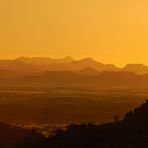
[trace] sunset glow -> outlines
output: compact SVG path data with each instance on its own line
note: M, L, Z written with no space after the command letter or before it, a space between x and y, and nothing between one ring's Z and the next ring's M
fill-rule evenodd
M148 61L147 57L148 51L148 13L147 9L148 5L148 1L144 0L139 1L137 0L126 0L122 1L116 0L77 0L73 1L65 0L27 0L23 1L17 0L0 0L0 49L1 51L0 58L3 59L13 58L21 56L42 56L58 58L58 57L71 56L75 58L92 57L100 62L111 63L122 66L128 63L142 63L148 65Z

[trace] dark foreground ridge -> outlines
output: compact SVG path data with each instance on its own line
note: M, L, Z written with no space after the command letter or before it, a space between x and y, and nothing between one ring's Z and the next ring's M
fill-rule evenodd
M28 130L17 127L2 123L0 123L0 148L35 148L42 147L44 141L45 143L46 139L43 135L42 135L38 133L33 130Z
M103 125L86 124L76 125L71 125L65 130L57 130L55 135L49 138L47 138L36 132L19 128L5 124L0 123L0 147L3 148L148 148L148 101L140 106L133 111L131 111L125 115L125 117L123 121L105 124Z

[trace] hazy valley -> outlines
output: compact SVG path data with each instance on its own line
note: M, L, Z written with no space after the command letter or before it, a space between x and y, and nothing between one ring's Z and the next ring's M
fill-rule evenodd
M124 119L126 113L137 107L148 98L148 67L141 64L128 64L123 68L119 68L112 64L102 64L90 58L86 58L81 60L75 60L71 57L67 57L62 59L39 58L26 58L22 57L14 60L0 60L0 121L25 129L30 130L34 129L47 137L49 136L58 135L57 129L67 130L69 133L67 126L74 124L90 123L95 124L94 128L100 128L99 124L113 123L117 114L120 121ZM35 134L36 138L42 138L38 135ZM52 144L52 140L47 142L47 143ZM107 128L111 126L107 124ZM24 131L25 134L28 131ZM42 148L43 143L41 145Z
M21 126L36 128L38 130L46 133L48 127L49 133L58 126L63 127L72 123L81 123L85 122L104 123L113 121L113 116L119 113L121 120L126 112L135 107L148 98L148 75L147 73L148 67L141 65L128 65L121 69L111 64L107 64L107 65L97 62L90 58L88 58L77 61L69 57L62 59L38 58L19 58L15 60L6 60L0 61L0 112L0 121L15 124Z

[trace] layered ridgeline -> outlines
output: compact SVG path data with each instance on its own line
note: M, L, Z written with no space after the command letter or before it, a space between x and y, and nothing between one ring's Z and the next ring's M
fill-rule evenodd
M1 70L5 70L11 72L15 72L20 73L18 72L31 73L37 73L37 72L41 73L45 71L78 71L89 68L95 70L99 72L108 71L128 71L133 72L137 74L147 74L148 72L148 67L144 65L140 64L127 64L125 67L121 68L114 66L116 65L110 64L104 64L96 61L91 58L86 58L79 60L75 60L71 57L66 57L62 59L55 59L49 58L35 57L33 58L22 57L12 60L0 60L0 68Z
M1 123L0 126L0 146L4 148L70 148L68 147L75 148L111 148L147 148L148 146L148 140L147 142L148 136L148 101L147 102L143 104L139 107L134 110L127 113L122 121L119 121L117 115L115 118L115 122L102 125L87 124L73 125L68 126L67 129L61 130L57 130L53 136L47 138L44 136L34 131L29 130L20 128L13 126Z
M119 68L112 64L103 64L96 61L90 58L80 59L82 60L75 60L71 57L67 57L62 59L38 58L26 58L22 57L14 60L0 60L0 87L23 87L21 86L30 87L68 87L87 87L108 88L124 88L133 87L148 88L148 67L143 65L137 64L128 64L123 68Z

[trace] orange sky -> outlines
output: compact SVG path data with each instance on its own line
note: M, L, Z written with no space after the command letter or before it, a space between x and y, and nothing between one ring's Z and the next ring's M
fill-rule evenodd
M1 0L0 3L0 50L0 58L12 58L20 56L37 56L60 57L71 55L75 58L92 57L99 61L106 63L113 63L117 65L122 66L127 63L142 63L148 65L148 1L146 0Z

